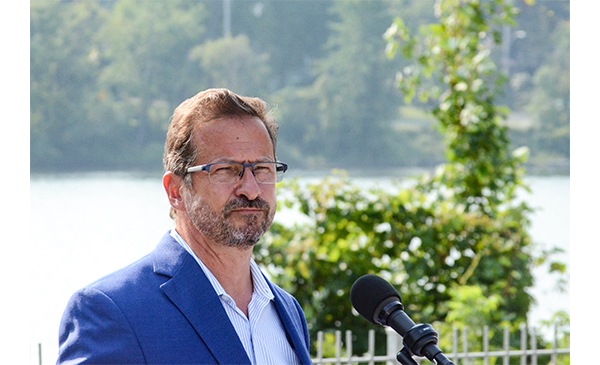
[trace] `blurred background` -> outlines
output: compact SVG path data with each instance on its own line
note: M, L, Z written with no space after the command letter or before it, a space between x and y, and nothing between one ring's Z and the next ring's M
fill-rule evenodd
M420 26L435 22L433 1L331 1L151 1L108 0L102 1L32 1L30 25L31 147L31 172L122 170L160 171L165 134L173 109L184 100L209 87L225 86L240 94L260 97L272 104L281 127L279 157L297 169L385 169L434 166L444 161L441 139L426 105L407 105L395 85L396 73L411 64L402 57L386 58L383 35L395 17L402 17L413 35ZM494 61L509 79L499 102L512 110L507 121L514 148L527 144L531 151L528 167L530 173L569 173L570 78L570 2L564 1L513 2L520 10L516 26L503 28L503 45L492 49Z
M259 97L271 104L279 124L278 159L290 164L289 178L310 179L328 177L333 169L343 169L368 186L405 179L430 171L446 160L443 139L430 112L432 104L407 103L395 85L396 74L411 64L401 57L386 58L383 34L399 15L413 34L424 24L435 23L434 0L335 1L331 0L275 1L134 1L128 0L30 1L30 237L33 253L31 271L34 279L31 286L30 364L53 363L56 359L58 323L69 296L80 287L127 264L149 252L172 225L161 184L164 138L171 114L180 102L209 87L226 87L240 94ZM570 122L570 1L512 1L521 10L515 26L502 28L503 44L492 48L492 58L508 79L498 101L510 109L506 122L512 148L529 146L526 181L532 192L519 197L535 208L529 232L541 250L562 249L557 258L569 262ZM569 313L569 265L565 276L550 275L546 267L534 272L537 284L530 290L536 301L529 318L535 325L549 319L558 311ZM284 212L281 221L295 215Z

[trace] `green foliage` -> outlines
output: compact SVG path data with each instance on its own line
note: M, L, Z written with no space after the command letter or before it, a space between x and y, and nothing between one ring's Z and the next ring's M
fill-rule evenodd
M421 29L422 39L410 38L401 20L397 20L384 36L388 39L388 55L392 58L401 41L401 49L405 57L415 60L415 65L404 69L397 77L400 88L409 100L416 96L422 101L436 99L437 106L432 111L438 120L447 145L447 158L453 165L448 173L447 184L462 188L461 195L465 200L472 199L474 204L489 203L493 211L503 200L514 198L514 188L520 185L520 177L523 172L517 166L524 162L524 153L520 150L511 155L508 150L507 128L503 122L507 113L506 109L495 105L496 97L505 80L497 71L485 41L500 42L499 25L514 24L515 8L500 1L479 2L479 1L437 1L435 10L441 22ZM438 80L433 87L425 81L435 76Z
M537 132L536 141L543 141L547 150L555 156L560 155L570 156L570 78L569 71L570 65L569 54L570 44L569 46L570 26L566 21L557 30L553 37L557 48L550 53L545 63L536 71L532 80L534 86L530 103L527 107L535 119Z
M387 190L357 186L342 175L304 186L295 181L284 185L285 206L302 214L301 222L293 225L275 224L257 252L257 260L268 268L275 280L297 297L306 312L312 337L320 330L351 329L357 338L364 338L371 325L359 316L347 316L352 310L348 299L350 286L360 275L378 273L398 288L406 304L406 309L417 322L434 319L472 326L490 325L493 333L504 323L525 323L532 299L525 290L533 285L532 268L535 262L528 232L530 207L516 199L518 189L527 189L522 180L525 170L521 167L528 155L526 147L510 152L506 126L503 122L507 109L495 105L503 79L498 73L486 45L487 41L500 42L498 27L514 23L515 8L501 1L490 2L445 0L435 3L439 24L423 27L419 38L411 38L402 20L396 20L386 34L390 56L398 49L415 62L405 68L398 79L400 88L411 98L415 96L434 105L433 114L438 121L447 145L448 164L440 166L432 176L424 175L420 180ZM501 346L501 336L494 335L491 344ZM358 353L365 350L365 344L355 343Z
M336 20L330 23L331 32L326 44L327 56L315 61L314 68L316 79L312 86L312 90L319 101L318 112L319 128L318 137L319 145L324 155L338 156L338 166L370 167L379 166L395 151L394 143L387 138L391 133L390 121L394 116L395 111L394 107L400 99L390 81L393 76L393 65L381 51L385 43L380 37L391 18L387 13L387 2L353 0L332 3L331 12ZM371 21L365 22L365 17Z
M232 39L222 39L222 2L180 0L168 1L113 0L109 1L37 1L31 1L31 168L35 171L105 169L160 169L161 147L172 110L182 101L202 89L227 85L239 92L262 97L275 105L280 123L281 157L297 168L325 168L432 167L444 161L440 138L427 118L404 115L400 95L394 87L395 70L412 70L414 66L402 58L387 59L382 51L386 43L381 36L396 14L403 15L405 27L413 34L420 25L436 20L432 1L389 0L367 1L289 1L253 2L235 1L231 3ZM512 131L510 137L514 144L523 141L532 147L532 160L540 163L550 159L563 162L568 156L568 37L569 2L550 2L528 7L517 1L524 15L518 29L510 37L511 92L502 98L518 111L531 126ZM506 56L498 47L489 47L492 60ZM438 81L422 79L422 85L436 85L442 91ZM437 91L431 90L414 96L425 99ZM415 45L417 54L422 45Z
M277 117L281 124L279 157L300 167L328 167L429 166L442 160L441 147L431 127L431 116L423 116L422 109L431 109L443 138L448 164L439 167L433 175L387 189L365 188L340 175L302 187L296 180L282 185L283 204L304 218L294 225L275 224L256 252L258 261L267 267L274 279L298 298L307 315L312 340L318 330L351 329L362 340L372 325L353 313L347 296L352 283L362 274L377 273L394 284L403 296L408 312L416 321L449 320L472 325L484 323L493 326L493 342L499 342L497 327L509 321L514 328L525 321L532 299L525 290L532 285L531 267L551 259L552 250L535 256L528 233L530 207L517 201L516 192L523 188L523 165L529 156L526 148L511 149L505 118L509 110L498 105L507 78L499 74L495 63L503 29L515 23L516 8L504 1L448 0L435 2L413 1L232 2L232 38L220 38L221 8L219 2L118 0L114 1L31 1L31 166L33 170L159 168L165 130L174 107L186 98L207 87L226 86L246 94L261 96L278 106ZM512 41L515 74L511 75L512 95L503 98L519 108L526 108L536 119L536 132L516 134L539 150L550 140L557 156L568 156L569 116L569 33L568 6L561 2L523 8L525 36ZM407 102L418 99L420 106L405 107L394 86L401 88ZM565 264L551 263L552 270L564 272ZM356 341L356 353L364 351L365 341Z
M277 89L288 87L303 87L312 83L311 62L324 56L324 45L329 34L327 26L332 18L328 11L334 0L320 0L318 1L266 1L260 2L240 1L232 2L232 33L237 34L245 34L250 39L257 52L269 54L269 64L272 70L277 70L270 76L269 81ZM215 2L218 7L221 2Z
M556 336L556 342L546 344L545 348L551 348L555 345L557 349L558 348L566 348L570 347L570 317L568 313L560 311L547 321L543 322L543 329L550 329L552 333ZM565 356L561 357L557 363L559 365L570 365L570 356Z
M101 70L97 54L96 32L106 20L107 15L104 9L94 2L77 2L63 9L58 1L35 1L31 3L30 18L30 64L31 76L30 81L31 117L30 121L31 139L31 159L33 167L57 168L63 159L69 159L70 154L78 154L84 158L90 156L79 148L82 142L91 142L92 130L102 130L103 126L93 123L87 126L88 112L84 107L93 96L95 89L95 81Z
M190 59L199 62L199 67L203 70L209 85L228 88L242 95L252 95L258 92L266 94L269 89L269 81L268 54L256 54L251 48L249 38L243 34L236 37L222 38L215 40L209 41L192 49L190 55Z
M106 123L112 127L111 141L123 147L119 152L122 157L117 163L127 166L143 164L142 156L155 151L162 144L172 110L185 98L189 97L201 84L201 79L188 58L189 51L198 41L205 31L202 20L206 17L204 5L183 0L164 2L129 0L123 0L115 3L110 19L99 33L100 43L100 56L105 65L98 80L98 112L95 116L98 123ZM158 168L161 164L157 161L152 164Z
M348 297L351 285L359 276L369 273L377 273L394 284L402 295L408 311L417 322L435 318L443 321L450 312L457 317L456 310L447 302L452 298L460 298L454 288L457 284L478 286L485 296L496 300L497 310L488 310L486 319L495 323L503 321L524 321L532 299L523 289L532 285L531 258L528 253L530 240L524 230L528 223L523 210L508 210L493 220L480 210L468 211L459 196L447 190L440 197L432 193L430 186L437 177L425 178L413 186L397 186L391 191L357 186L342 175L302 187L295 181L286 183L281 187L288 198L282 202L288 209L298 209L307 223L288 226L281 224L275 224L257 252L257 260L267 267L278 283L295 294L306 312L312 336L319 330L339 329L351 329L358 338L364 338L371 325L361 317L349 316L352 310ZM355 343L357 351L366 350L363 343Z
M89 1L77 2L33 1L31 8L32 39L31 94L31 124L32 168L39 170L55 169L78 170L112 168L160 168L160 157L168 120L175 106L198 90L200 86L187 57L188 52L198 41L203 32L203 4L184 1L154 2L123 0L115 3L112 8L104 8L101 2Z
M479 330L490 323L493 318L492 314L498 309L501 298L497 293L488 297L484 295L482 288L479 286L462 286L456 286L450 289L449 292L451 298L448 302L449 311L446 320L454 326L459 327L467 327L472 329Z

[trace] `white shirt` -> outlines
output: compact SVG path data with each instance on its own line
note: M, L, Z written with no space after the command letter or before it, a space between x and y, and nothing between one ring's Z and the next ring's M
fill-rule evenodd
M225 310L243 345L250 360L253 365L270 365L299 364L299 359L287 339L286 333L279 317L273 300L274 296L263 275L255 261L251 260L250 267L254 286L251 300L248 306L248 317L237 307L235 301L225 291L213 274L195 254L175 229L171 229L170 234L196 260L218 295Z

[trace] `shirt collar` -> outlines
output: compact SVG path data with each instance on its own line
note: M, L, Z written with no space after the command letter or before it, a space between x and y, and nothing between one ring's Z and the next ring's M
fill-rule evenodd
M210 282L218 296L224 296L226 293L222 286L207 267L197 256L175 229L171 229L170 234L197 262ZM250 264L251 273L253 281L253 295L258 295L264 297L269 300L273 300L274 296L270 287L267 282L267 281L262 272L252 257Z

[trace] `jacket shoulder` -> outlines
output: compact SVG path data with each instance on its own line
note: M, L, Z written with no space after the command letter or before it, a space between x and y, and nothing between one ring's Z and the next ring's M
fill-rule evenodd
M160 284L167 280L175 274L188 254L167 232L162 238L157 246L153 251L134 262L99 279L86 286L86 288L92 288L111 296L123 291L130 295L139 291L142 287L146 287L151 283Z

